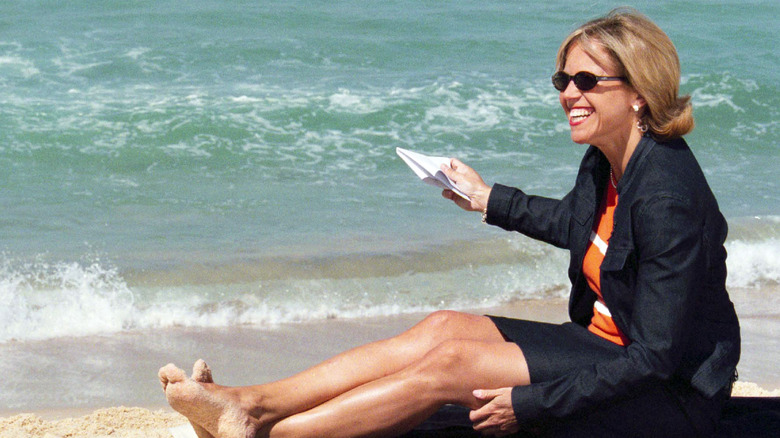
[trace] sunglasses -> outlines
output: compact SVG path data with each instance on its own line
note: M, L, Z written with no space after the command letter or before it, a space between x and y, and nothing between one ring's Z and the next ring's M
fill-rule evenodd
M597 85L599 81L622 81L626 79L625 77L597 76L592 73L583 71L579 72L572 76L562 71L559 71L552 76L552 82L554 87L558 90L562 92L568 87L569 82L573 80L577 89L581 91L587 91L592 89Z

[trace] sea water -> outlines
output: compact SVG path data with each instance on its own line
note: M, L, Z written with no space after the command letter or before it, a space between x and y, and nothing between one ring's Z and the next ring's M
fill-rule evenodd
M523 237L479 224L479 214L463 212L419 180L394 153L396 147L459 158L479 171L488 183L498 182L546 196L562 196L571 188L584 147L571 142L567 123L550 82L557 45L574 27L619 5L608 1L529 2L501 1L213 1L125 0L83 1L5 0L0 11L0 343L112 334L181 326L202 327L267 326L317 320L494 306L520 299L566 296L566 253ZM760 291L780 283L780 97L777 37L780 4L774 0L634 2L637 7L667 31L677 46L682 64L682 93L692 95L697 128L687 137L729 222L729 287Z

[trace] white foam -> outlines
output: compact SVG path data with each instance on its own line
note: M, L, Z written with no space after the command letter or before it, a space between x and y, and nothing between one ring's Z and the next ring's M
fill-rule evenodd
M759 91L760 87L755 80L746 78L736 77L727 72L714 76L707 76L700 74L687 76L682 82L685 85L691 85L698 86L691 92L691 96L694 108L704 108L702 107L714 108L725 106L738 113L744 113L748 110L740 105L735 101L739 101L741 96Z
M130 287L115 268L99 261L51 263L38 260L28 263L17 262L4 256L0 264L0 319L4 323L0 329L0 342L38 340L62 337L104 335L130 330L156 329L181 326L194 327L226 327L245 325L272 327L280 324L322 320L332 318L358 318L430 311L443 308L468 309L497 306L516 299L563 297L568 293L568 281L565 274L568 257L565 251L552 249L526 240L517 240L516 262L509 264L467 265L388 276L302 279L289 278L252 282L217 284L156 287ZM758 241L735 240L727 243L730 288L753 288L780 283L780 239L770 238Z
M737 240L728 242L726 246L728 253L727 263L728 271L727 287L758 287L768 284L780 284L780 239L772 238L767 240L757 241L749 241Z
M36 68L33 62L18 56L0 56L0 71L3 71L5 75L12 73L17 73L26 79L28 79L39 74L40 72L38 68Z
M380 97L369 94L354 94L348 89L341 89L329 97L330 107L331 110L336 110L359 114L367 114L382 110L387 103L387 100Z
M0 330L0 342L41 340L62 337L105 335L131 330L155 329L181 326L194 327L226 327L244 325L272 327L279 324L322 320L332 318L357 318L430 311L441 308L460 309L495 306L516 299L544 295L557 284L565 283L565 273L558 256L549 270L534 263L532 274L527 265L497 265L456 267L451 270L374 277L322 278L303 279L287 278L257 282L219 284L154 287L129 287L116 269L102 265L100 261L59 263L40 261L22 263L5 257L0 264L0 318L4 323ZM549 275L554 269L559 275Z
M0 330L0 341L42 339L64 336L81 336L102 333L118 332L132 326L135 311L133 294L114 270L102 267L97 262L85 265L74 263L59 263L51 264L39 261L19 264L4 258L0 267L0 318L4 323Z
M152 49L147 47L138 47L128 50L125 54L125 56L134 60L137 60L144 55L149 52L153 50Z

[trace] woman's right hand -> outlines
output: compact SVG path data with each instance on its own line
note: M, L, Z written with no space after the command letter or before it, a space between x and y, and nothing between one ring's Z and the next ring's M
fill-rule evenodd
M455 186L472 199L470 201L461 197L452 191L447 189L442 192L442 196L453 201L464 210L481 212L485 211L492 188L486 184L479 174L470 167L457 159L453 158L450 163L450 168L442 164L441 169L455 184Z
M510 387L493 390L476 390L472 393L476 399L483 404L481 408L471 411L469 417L473 424L474 429L484 435L493 435L499 437L507 436L515 433L519 431L519 427L512 403L511 394L513 388Z

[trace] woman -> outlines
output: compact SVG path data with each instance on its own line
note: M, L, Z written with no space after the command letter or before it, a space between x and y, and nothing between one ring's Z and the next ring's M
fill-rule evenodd
M559 325L442 311L433 314L399 336L353 349L288 379L257 386L234 388L215 385L204 362L197 362L191 379L172 364L160 369L160 379L170 404L190 419L201 437L281 437L394 436L409 430L448 402L469 407L476 431L501 436L526 428L549 435L652 436L697 436L712 433L729 394L739 354L739 325L725 287L725 251L726 223L698 165L682 137L694 127L688 98L678 98L679 64L674 46L660 28L633 10L616 10L575 30L560 46L554 80L575 143L588 144L573 190L561 200L536 197L502 185L487 186L475 171L456 159L444 170L470 198L470 202L446 190L442 195L467 210L482 212L484 221L570 250L570 323Z

